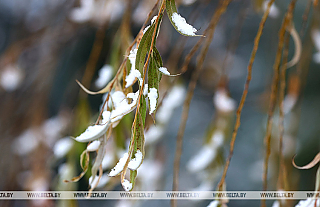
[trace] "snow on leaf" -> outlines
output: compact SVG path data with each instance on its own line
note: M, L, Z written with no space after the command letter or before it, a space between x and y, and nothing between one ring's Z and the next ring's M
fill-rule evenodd
M197 32L197 29L196 29L191 25L187 23L185 18L184 18L179 14L175 12L172 15L172 21L175 25L176 26L178 31L183 34L186 35L190 36L194 36L196 35L195 32Z
M131 159L128 165L128 168L132 170L136 170L141 164L143 159L143 155L141 151L140 152L139 148L135 154L135 158Z
M159 71L165 75L173 77L181 75L181 73L177 74L170 74L170 73L167 69L166 67L162 67L158 68Z
M104 111L102 115L103 119L102 118L102 123L101 125L97 125L89 126L86 130L86 131L82 133L82 134L75 138L76 141L81 142L87 142L95 140L99 138L104 134L105 134L109 127L110 116L110 112L108 111Z
M305 200L300 200L299 203L294 207L313 207L315 206L315 202L317 199L317 203L316 207L320 207L320 199L307 198L309 199Z
M178 32L183 35L188 36L200 36L195 34L197 31L194 27L186 22L185 18L178 14L177 11L176 7L175 2L174 0L166 0L166 10L169 17L171 23Z
M155 16L151 19L151 24L153 24L157 18L158 16L157 15Z
M150 90L148 94L148 96L150 104L149 114L151 114L155 111L157 103L158 96L158 92L156 88L150 88Z
M115 176L122 172L123 169L125 165L128 158L128 153L125 153L121 159L120 157L120 159L116 165L111 171L108 175L113 177L114 176Z
M101 142L98 140L96 140L94 141L87 146L87 151L93 152L91 151L97 151L99 147Z
M169 71L168 72L167 68L163 67L161 67L160 66L159 71L166 75L170 75L169 76L171 75Z
M127 179L123 179L125 180L121 183L124 189L124 190L129 191L132 189L132 183L130 183Z
M142 81L141 74L139 70L136 70L136 61L137 53L138 49L134 49L130 51L129 58L128 56L131 65L131 69L129 74L127 75L125 80L126 82L126 88L130 87L134 82L136 79L137 78L140 82L141 85Z

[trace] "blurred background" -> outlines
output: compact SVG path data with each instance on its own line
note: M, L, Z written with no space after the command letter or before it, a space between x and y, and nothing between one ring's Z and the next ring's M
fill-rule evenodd
M88 144L75 142L70 136L76 137L97 119L103 95L89 95L83 92L75 80L79 80L87 88L96 91L104 87L115 74L126 54L126 50L138 33L156 1L148 0L0 0L0 175L0 190L88 190L89 171L78 183L63 183L64 179L69 179L80 174L79 156ZM179 190L214 190L221 177L223 166L229 151L229 145L237 108L244 88L248 64L259 24L268 1L258 0L233 0L217 25L191 104L183 142L183 149L180 168ZM295 7L293 21L302 43L302 52L299 63L287 70L286 81L287 85L284 102L284 122L283 153L287 173L285 190L315 190L316 167L309 170L299 170L292 167L291 160L294 154L296 163L301 166L310 162L320 150L319 132L320 114L320 18L320 6L310 0L299 0ZM278 45L278 33L290 1L276 1L271 8L263 33L253 68L252 80L241 118L241 123L226 180L226 190L262 190L262 177L265 152L264 140L273 74L273 66ZM176 146L176 138L181 119L182 108L191 76L196 67L196 54L189 64L187 72L177 77L163 77L160 84L161 105L156 116L156 125L153 125L152 117L147 116L146 137L146 157L138 173L138 182L135 190L172 190L173 163ZM174 30L165 14L157 41L157 47L168 70L174 74L179 73L185 58L200 37L184 37ZM198 30L197 34L203 34L220 1L198 0L176 0L179 13ZM1 206L169 206L170 201L32 201L0 201ZM108 145L103 168L106 173L116 164L129 139L134 112L125 116L114 130ZM276 106L271 139L271 155L269 163L268 190L281 190L277 184L279 168L279 108ZM97 190L122 190L119 177L103 179ZM229 201L228 206L259 206L260 201ZM210 201L179 201L177 206L207 206ZM294 56L296 44L290 39L288 60ZM294 207L296 201L287 204ZM266 204L272 206L273 200ZM151 14L156 16L157 9Z

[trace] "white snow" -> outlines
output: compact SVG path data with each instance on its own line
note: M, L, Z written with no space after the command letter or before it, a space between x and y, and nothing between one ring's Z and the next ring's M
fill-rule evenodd
M149 25L145 27L143 31L143 35L150 27L150 25Z
M183 0L182 3L184 5L189 5L193 4L196 0Z
M155 111L157 103L158 93L156 88L150 88L150 90L148 94L149 102L150 100L150 105L149 114L151 114Z
M89 21L92 17L94 10L94 0L80 0L81 7L72 9L70 15L70 19L75 22L79 23L83 23Z
M275 4L276 3L273 3L270 8L269 16L273 18L277 18L279 16L280 12L278 8ZM267 0L263 2L263 10L266 11L267 9L267 5L268 7L269 0Z
M158 189L160 183L161 177L163 173L163 167L162 163L157 160L151 159L146 159L140 167L138 171L138 175L137 176L141 182L141 189L147 190L151 190L153 191Z
M98 150L101 143L99 140L96 140L94 141L87 146L87 151L92 152L93 151L97 151Z
M218 207L219 203L219 201L217 200L215 200L211 202L210 203L207 207Z
M97 88L101 88L107 85L107 84L111 79L113 74L113 70L112 66L108 65L104 65L99 71L99 75L97 81L96 79L95 84Z
M17 137L13 144L13 151L17 154L21 156L25 155L33 151L39 144L40 143L37 137L37 135L35 129L30 128L26 130L18 137Z
M158 109L156 119L158 123L162 123L164 124L168 122L172 114L174 109L182 104L184 100L185 92L185 88L184 88L181 86L174 86L167 95L162 102L162 104L160 108Z
M228 96L226 90L222 89L220 89L216 91L214 95L214 104L217 109L218 110L226 113L234 111L236 107L236 103L233 99Z
M72 168L71 164L67 163L64 163L60 165L58 169L58 173L61 179L62 180L70 178L68 176L72 174Z
M147 145L151 144L155 142L161 138L164 133L164 131L163 127L159 126L152 125L145 133L145 144Z
M138 49L134 49L130 51L129 57L128 57L131 64L131 68L130 72L126 77L125 82L126 80L126 85L125 87L127 88L133 84L137 77L140 82L141 85L142 83L141 73L137 70L135 69L135 65L136 57Z
M56 142L53 148L53 152L55 156L55 157L60 158L64 157L70 150L72 147L74 143L74 142L70 137L66 137L61 139Z
M278 200L274 201L274 202L272 206L273 207L280 207L280 204Z
M104 171L105 170L109 168L113 164L114 156L111 152L108 151L105 155L103 159L101 165L102 163L102 167Z
M299 203L294 207L314 207L314 206L316 199L309 198L306 200L300 200ZM316 207L320 207L320 199L317 199L317 203Z
M7 65L0 74L0 84L5 91L10 92L14 91L15 90L21 85L23 78L23 74L21 70L17 66L11 65Z
M125 191L130 191L132 188L132 183L130 183L127 179L123 179L125 180L121 183Z
M311 36L313 41L315 45L316 50L319 52L320 52L320 30L318 29L313 29L311 32Z
M125 98L116 100L117 102L114 101L115 109L112 110L111 115L111 122L114 123L120 120L125 115L129 113L133 110L136 105L137 99L138 99L139 91L135 92L137 93L128 93L126 97L132 99L132 103L128 104L128 100Z
M116 91L111 94L111 99L109 99L110 103L109 106L111 106L111 105L115 108L116 108L120 106L122 101L125 101L126 96L125 95L122 91Z
M161 67L160 66L159 71L166 75L170 75L169 76L171 75L169 71L168 72L167 68L163 67Z
M298 98L296 95L292 94L287 94L289 95L286 95L283 101L283 110L284 114L286 114L290 112L292 110L296 103Z
M102 123L101 125L97 125L89 126L86 130L86 131L82 133L82 134L75 138L76 141L81 142L87 142L92 141L99 138L104 134L105 134L109 126L110 114L110 112L108 111L104 111L102 114L103 120L102 118Z
M41 129L45 136L45 139L41 140L43 141L51 148L60 137L61 139L61 132L67 127L69 119L68 116L60 115L53 117L48 119L42 124Z
M205 146L201 148L199 153L192 158L188 163L187 165L187 169L191 172L196 172L200 171L204 169L215 159L217 151L209 146Z
M128 165L128 168L132 170L136 170L141 164L143 159L143 155L141 151L140 150L136 150L138 151L135 154L135 158L131 159Z
M313 29L311 32L311 36L314 43L315 47L317 51L313 56L313 59L315 63L320 64L320 30L318 29Z
M318 53L313 54L313 59L315 63L320 64L320 52L316 52Z
M125 153L121 159L120 157L120 159L116 165L111 171L109 174L109 176L113 176L111 177L118 175L123 169L128 158L128 153Z
M148 84L145 84L144 89L143 95L147 95L148 93Z
M214 133L213 134L211 138L211 142L210 144L215 148L217 148L223 145L224 141L224 135L222 131L218 130Z
M33 179L30 187L31 189L29 190L36 191L45 191L49 189L49 184L46 178L45 178L41 176L39 177L37 177Z
M191 36L195 36L196 34L194 33L198 31L191 25L186 22L185 18L184 18L177 13L175 11L172 15L172 20L177 27L178 31L179 31L184 34L187 35Z
M96 187L96 188L100 188L105 186L110 180L110 176L109 178L107 174L103 174L100 179L99 181L99 176L95 176L94 180L92 180L92 175L89 179L89 183L91 187L97 186ZM100 181L99 182L99 183L96 182Z
M157 15L155 16L151 19L151 24L153 24L157 18L158 16Z

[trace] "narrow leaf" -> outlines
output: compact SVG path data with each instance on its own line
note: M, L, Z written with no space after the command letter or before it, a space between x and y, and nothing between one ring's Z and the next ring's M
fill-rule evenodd
M319 152L310 163L306 165L301 167L296 165L294 161L295 156L293 157L292 162L293 166L298 169L309 169L313 167L318 163L320 162L320 152Z

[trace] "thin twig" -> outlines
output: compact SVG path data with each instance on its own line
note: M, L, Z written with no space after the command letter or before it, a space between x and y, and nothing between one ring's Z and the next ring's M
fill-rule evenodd
M274 2L276 0L270 0L267 6L267 8L261 20L257 34L254 41L254 46L251 55L247 70L247 75L244 89L236 114L236 121L233 132L230 144L230 150L224 169L223 174L220 181L218 185L218 189L221 190L225 181L226 176L227 172L231 159L233 155L234 145L239 127L240 127L240 120L243 107L248 93L249 85L251 80L252 74L252 69L255 58L258 48L260 40L263 30L264 26L270 11L271 6Z
M291 22L293 10L296 2L296 0L292 0L289 6L279 33L279 41L277 53L274 65L274 74L271 89L271 94L269 104L269 109L267 122L266 133L264 141L265 141L266 149L264 164L263 179L263 190L266 191L267 189L268 181L267 183L268 167L269 158L271 153L271 135L273 120L273 116L275 108L276 102L276 98L278 90L279 72L279 66L280 68L282 50L284 45L285 33L290 22ZM261 207L265 207L266 206L265 199L261 199Z
M208 27L205 31L208 31L208 36L204 45L197 59L197 65L196 69L193 74L188 88L188 92L183 106L183 110L181 120L177 137L177 141L175 155L174 163L173 184L173 191L178 190L179 178L180 163L182 151L183 138L187 120L191 101L196 84L203 67L203 63L213 38L215 29L220 19L221 15L225 13L226 9L229 4L231 0L220 1L220 6L213 16ZM176 200L172 199L171 204L172 207L176 207Z
M284 181L286 178L285 174L286 170L286 168L283 155L283 146L284 126L284 115L283 102L285 93L286 83L286 75L288 56L290 36L288 32L285 38L285 48L284 48L282 64L280 71L280 82L279 103L279 153L279 163L278 184L278 189L287 190L289 190L284 187L288 187L284 185Z

